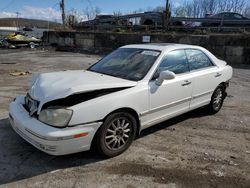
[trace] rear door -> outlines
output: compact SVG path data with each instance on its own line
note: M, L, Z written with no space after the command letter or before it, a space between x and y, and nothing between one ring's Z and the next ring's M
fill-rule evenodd
M220 83L220 78L222 74L219 70L219 69L210 59L203 51L195 49L187 49L186 52L187 57L191 73L192 73L193 79L193 85L192 100L190 104L190 109L192 109L203 106L209 103L214 90Z

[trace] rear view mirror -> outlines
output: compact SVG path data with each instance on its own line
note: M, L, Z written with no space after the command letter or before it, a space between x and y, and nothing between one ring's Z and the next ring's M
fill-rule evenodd
M175 73L170 71L165 70L167 71L162 71L157 79L156 78L155 84L159 86L163 83L164 80L170 80L175 78Z

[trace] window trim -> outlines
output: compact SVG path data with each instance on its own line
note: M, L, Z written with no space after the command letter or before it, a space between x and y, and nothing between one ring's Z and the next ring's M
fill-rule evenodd
M176 74L176 77L182 76L188 74L192 73L206 70L214 68L218 68L218 65L215 63L214 62L209 56L208 54L207 56L207 53L200 49L194 48L179 48L181 49L176 49L169 51L163 56L161 61L160 62L157 66L154 72L149 80L149 82L152 81L154 81L153 76L154 78L155 73L159 67L160 65L167 55L169 53L173 51L180 50L184 50L184 51L186 55L187 63L188 61L189 72L182 73L178 74ZM200 51L209 59L212 64L212 66L202 68L193 70L190 70L190 64L187 58L186 50L196 50Z
M181 50L183 50L185 54L187 62L188 67L188 71L183 73L176 74L176 76L181 76L182 75L189 74L191 72L190 69L189 63L187 57L185 50L186 49L176 49L172 50L168 52L166 52L168 53L164 55L161 60L157 67L152 75L150 79L150 82L152 80L156 80L153 78L156 72L161 64L165 59L168 54L174 51Z
M243 16L240 14L236 13L232 14L235 16L232 16L236 19L243 19ZM237 16L235 15L240 16L240 18L234 17Z
M189 66L190 73L191 72L196 72L202 70L209 69L210 68L217 67L217 66L205 52L199 49L191 48L186 48L185 51L187 59ZM212 66L200 68L198 69L191 70L190 66L190 62L188 60L187 54L186 50L194 50L202 52L209 60L211 62Z

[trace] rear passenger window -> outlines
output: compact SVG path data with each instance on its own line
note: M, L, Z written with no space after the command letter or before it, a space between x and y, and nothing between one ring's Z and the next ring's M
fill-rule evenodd
M186 50L187 59L189 63L189 66L191 71L194 70L205 68L209 67L214 66L210 59L207 57L208 56L201 51L199 50Z
M186 55L184 50L174 50L176 51L169 52L164 59L160 65L157 72L158 74L163 71L168 70L174 72L175 74L179 74L184 73L189 71Z

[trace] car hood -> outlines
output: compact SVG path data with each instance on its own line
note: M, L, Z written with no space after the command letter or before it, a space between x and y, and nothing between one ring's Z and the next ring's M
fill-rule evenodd
M34 99L38 101L42 104L54 100L64 98L73 94L82 93L96 90L112 88L131 87L136 85L137 82L118 78L114 77L93 72L80 70L81 71L67 71L47 73L36 75L34 75L31 81L29 91L29 95Z

